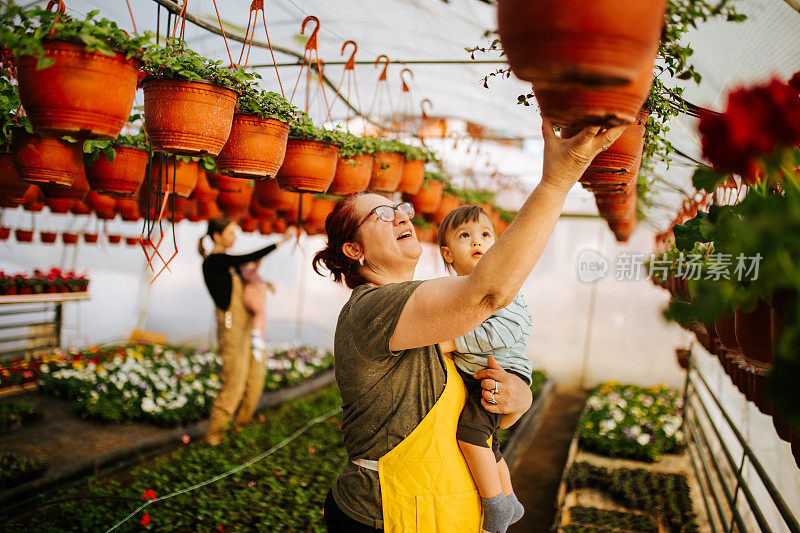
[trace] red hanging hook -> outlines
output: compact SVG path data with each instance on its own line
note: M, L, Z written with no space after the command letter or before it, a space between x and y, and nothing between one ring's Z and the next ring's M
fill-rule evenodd
M305 34L306 25L310 21L316 22L316 26L312 32L305 46L305 50L317 50L317 34L320 28L320 23L319 19L315 16L311 15L306 17L303 21L301 28L301 34Z
M45 8L49 11L55 6L57 6L57 11L56 9L57 14L65 14L65 4L63 0L50 0Z
M400 76L402 83L402 91L406 93L410 92L409 86L408 85L403 75L406 73L408 73L412 80L414 78L413 73L410 69L406 68L405 68L401 71Z
M358 49L357 44L352 40L348 40L343 43L340 55L344 56L346 48L347 48L348 44L352 44L353 50L345 66L345 71L350 70L350 71L354 70L355 64L355 56Z
M432 102L430 99L426 98L420 102L420 106L422 115L422 118L425 119L429 118L429 115L425 108L426 103L428 106L429 110L432 109Z
M374 64L375 68L378 68L379 65L384 59L385 63L383 69L379 77L379 81L387 81L387 70L390 63L389 57L384 54L379 55Z

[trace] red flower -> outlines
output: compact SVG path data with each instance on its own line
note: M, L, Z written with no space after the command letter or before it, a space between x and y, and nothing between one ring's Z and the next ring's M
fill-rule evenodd
M142 499L156 499L156 494L153 489L148 489L142 494Z
M140 523L140 525L146 526L150 524L151 523L151 519L149 513L145 513L142 519L139 523Z
M799 92L800 92L800 71L799 71L793 75L789 82L789 85Z
M224 531L223 526L222 524L218 524L218 529L221 533L222 532Z
M729 95L727 108L724 114L705 113L701 118L699 128L702 138L703 154L717 170L734 172L751 180L754 175L753 162L758 158L771 154L780 147L789 147L800 144L800 96L793 87L778 80L772 80L769 84L748 89L742 89L735 91Z

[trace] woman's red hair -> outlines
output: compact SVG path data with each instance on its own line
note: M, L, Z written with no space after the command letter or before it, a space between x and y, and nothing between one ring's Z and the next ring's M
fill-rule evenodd
M315 272L320 275L325 275L321 270L321 266L328 270L335 282L344 284L351 289L368 282L359 272L359 262L346 256L343 251L344 244L357 241L356 236L359 218L355 210L355 199L363 193L347 195L337 202L333 210L326 218L325 227L327 238L326 248L316 253L312 261L312 265Z

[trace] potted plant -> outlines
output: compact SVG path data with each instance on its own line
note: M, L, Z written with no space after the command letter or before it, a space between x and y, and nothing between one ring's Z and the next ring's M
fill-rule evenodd
M149 46L145 53L145 64L142 69L147 75L142 82L144 92L145 128L154 148L169 153L199 156L219 154L230 134L238 93L253 77L237 66L227 68L222 66L222 61L213 61L199 55L187 47L181 39L167 37L165 46Z
M40 239L42 243L47 244L51 244L55 243L58 235L56 232L46 231L40 231Z
M20 105L17 85L12 85L0 70L0 196L8 198L15 203L21 203L24 195L30 185L20 180L13 163L13 157L10 151L12 142L12 133L14 128L21 127L32 133L32 128L26 116L17 115Z
M445 184L449 180L442 172L427 172L423 183L417 193L412 194L404 193L402 198L413 204L416 212L423 214L434 214L438 208L441 201Z
M71 207L73 201L80 201L85 198L90 188L86 176L83 165L81 165L75 179L71 185L67 187L61 185L47 184L40 184L39 188L44 198L46 203L52 212L67 213Z
M429 157L427 151L423 148L405 144L403 154L405 157L405 161L402 167L401 179L396 190L402 193L415 194L421 189L425 178L425 167Z
M456 194L456 190L448 186L444 194L442 195L440 203L435 212L430 215L431 220L437 224L441 224L448 213L459 207L462 203L460 197Z
M405 145L399 141L373 137L366 138L372 147L375 161L373 166L369 189L374 191L387 192L395 192L402 178L403 166L405 162L404 152L405 150Z
M125 241L126 245L131 246L135 246L139 245L140 239L139 237L135 237L127 236L129 237L125 237Z
M81 158L81 145L75 141L62 138L45 137L29 133L23 128L15 128L12 133L12 150L14 167L20 180L35 184L54 184L58 186L69 187L78 176L82 165Z
M99 239L99 235L96 233L88 233L88 232L83 234L84 242L88 244L95 244L97 243Z
M198 176L196 184L191 194L191 198L197 201L201 201L205 202L210 201L215 201L219 193L218 189L210 185L210 176L217 174L213 159L205 158L200 160L198 167Z
M423 242L436 243L437 238L436 225L427 221L421 216L415 216L411 221L415 228L416 237L419 242Z
M58 1L49 4L58 6L57 13L37 7L27 11L10 3L1 17L3 30L0 34L0 46L12 51L17 59L18 78L22 103L35 131L48 135L72 135L84 138L115 138L125 123L133 103L142 48L150 39L150 35L132 36L107 19L93 20L99 11L90 11L84 20L75 19L64 12L64 2Z
M260 180L255 183L255 188L254 192L257 203L260 207L285 212L297 209L298 194L282 190L279 186L276 180Z
M285 159L276 176L277 182L281 189L294 192L312 192L319 193L327 191L334 177L336 170L340 133L315 127L306 115L293 120L291 124Z
M62 232L62 240L65 245L76 245L78 241L78 234L73 232Z
M152 192L172 193L185 198L190 196L197 182L199 173L198 158L178 155L170 155L158 152L153 154L148 171L150 175Z
M17 288L13 276L7 275L4 272L0 271L0 294L5 295L13 295L17 294Z
M121 134L112 141L86 141L83 147L84 153L83 158L89 184L94 191L112 196L125 197L135 196L145 176L148 162L148 145L144 130L140 129L136 134ZM129 120L135 120L140 117L134 114Z
M342 132L339 137L340 145L334 178L328 190L328 194L343 195L365 191L370 182L374 160L373 155L374 144L368 143L365 137L354 135L348 132Z
M277 93L263 91L253 83L244 87L239 97L230 135L225 145L215 160L219 173L240 178L255 179L275 177L284 160L289 131L289 123L302 113Z
M0 241L4 241L8 240L9 237L11 232L11 228L7 227L0 226Z
M110 196L101 194L94 191L90 191L87 196L86 201L87 204L99 219L108 220L115 218L116 214L116 199Z
M237 191L221 191L216 201L217 205L224 214L234 220L239 218L246 213L250 205L251 199L253 192L253 188L248 179L244 181L244 186Z
M315 195L311 204L311 210L307 220L306 221L309 227L319 230L324 230L327 217L334 210L337 198L325 195Z
M122 238L121 235L117 234L107 234L107 239L109 244L118 244L120 243Z
M31 230L15 229L15 238L17 242L24 242L28 243L33 241L33 231Z

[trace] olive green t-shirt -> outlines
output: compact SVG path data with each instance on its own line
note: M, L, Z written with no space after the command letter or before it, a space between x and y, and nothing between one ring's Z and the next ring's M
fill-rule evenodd
M389 342L406 302L422 281L412 281L378 286L364 285L356 288L339 315L334 342L335 372L343 403L341 428L344 435L344 444L350 458L377 460L391 450L413 431L434 405L444 390L446 379L446 364L438 346L429 346L395 352L390 351ZM332 492L337 505L351 518L375 528L383 528L380 486L377 472L357 466L349 460L333 485Z

